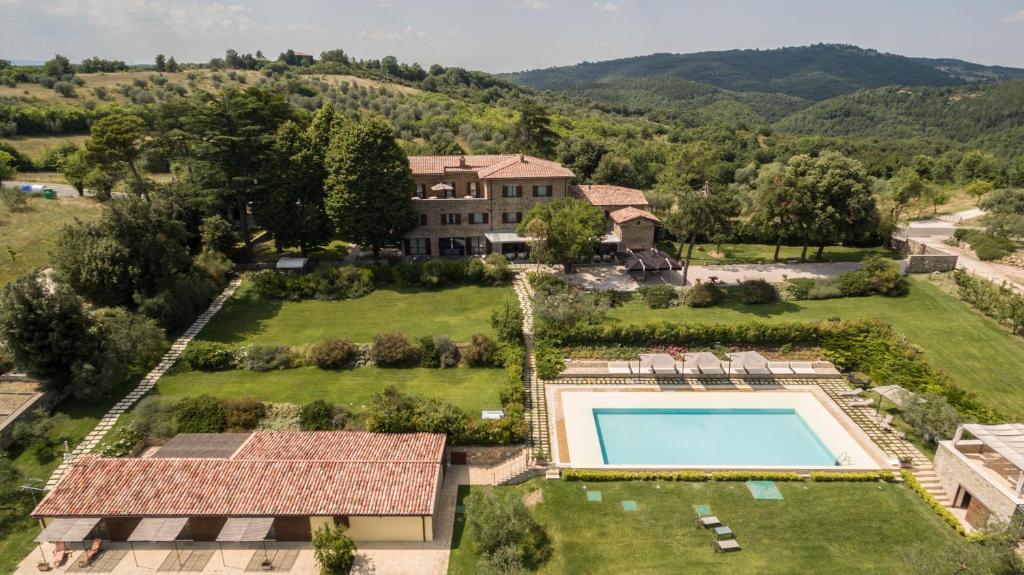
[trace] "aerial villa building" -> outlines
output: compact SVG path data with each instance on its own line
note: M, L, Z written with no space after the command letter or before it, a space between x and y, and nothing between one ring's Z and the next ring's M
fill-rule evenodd
M117 542L157 542L194 541L225 542L310 541L312 532L322 525L344 524L355 541L433 541L433 521L444 471L445 435L424 433L398 434L359 432L282 432L260 431L249 434L179 434L150 458L107 458L88 455L80 457L31 514L45 525L39 541L76 543L97 538Z
M555 162L521 154L500 155L428 156L410 156L409 161L416 187L413 199L419 214L419 226L405 237L402 243L403 255L419 260L436 256L465 256L501 253L514 258L526 257L529 240L517 234L516 228L533 205L556 198L575 197L583 199L600 208L609 219L609 232L602 240L602 253L611 253L628 249L643 250L654 246L654 231L659 219L645 210L648 204L643 191L615 186L578 186L570 184L576 176L572 171Z
M982 528L991 519L1004 523L1009 522L1018 529L1024 519L1024 423L994 425L964 424L958 427L953 439L940 442L934 460L935 473L947 494L951 494L954 510L960 518L973 528Z

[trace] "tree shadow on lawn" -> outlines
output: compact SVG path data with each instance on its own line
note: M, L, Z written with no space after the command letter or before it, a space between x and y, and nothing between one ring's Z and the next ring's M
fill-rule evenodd
M245 291L228 300L223 307L197 337L197 339L227 343L241 343L260 333L264 330L264 324L278 315L284 303L284 300L265 298L260 298L252 291Z
M724 302L717 307L760 317L768 317L799 313L802 309L800 306L792 302L783 300L765 304L745 304L736 299L729 297Z

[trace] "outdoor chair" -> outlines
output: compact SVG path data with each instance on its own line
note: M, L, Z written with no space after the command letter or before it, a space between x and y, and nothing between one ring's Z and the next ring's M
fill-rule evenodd
M53 563L55 567L60 567L67 560L69 553L65 542L60 541L56 543L53 553Z
M102 550L102 538L95 538L92 543L91 547L85 552L79 562L79 567L88 567L99 554Z
M870 406L874 403L874 399L867 398L851 402L847 405L850 407L866 407Z
M858 396L863 390L854 388L856 389L843 390L837 394L843 396Z

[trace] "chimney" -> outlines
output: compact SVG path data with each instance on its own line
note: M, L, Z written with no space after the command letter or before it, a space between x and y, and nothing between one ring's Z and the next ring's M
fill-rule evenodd
M465 168L466 166L466 162L465 157L463 154L461 157L460 155L459 166L461 168Z
M520 154L519 157L519 161L522 163L526 163L524 154Z

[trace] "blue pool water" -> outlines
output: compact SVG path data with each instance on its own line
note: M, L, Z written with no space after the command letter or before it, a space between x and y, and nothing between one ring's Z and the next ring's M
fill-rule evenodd
M615 465L788 466L828 466L836 464L836 458L794 409L660 409L594 408L593 413L605 463Z

